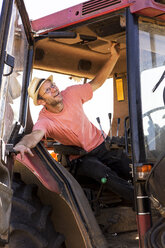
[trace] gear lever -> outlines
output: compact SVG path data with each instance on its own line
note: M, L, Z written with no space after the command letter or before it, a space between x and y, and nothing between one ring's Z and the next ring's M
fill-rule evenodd
M110 113L108 113L109 120L110 126L110 137L112 140L112 123L111 125L112 114Z
M120 122L120 118L118 118L117 121L117 131L116 135L118 138L119 134L119 130Z
M106 138L109 136L105 137L101 124L100 119L98 116L96 119L100 127L101 133L103 137L105 144L106 149L109 150L110 150L111 143L109 139Z
M96 119L100 127L101 133L104 139L105 142L106 139L101 125L100 118L98 116Z

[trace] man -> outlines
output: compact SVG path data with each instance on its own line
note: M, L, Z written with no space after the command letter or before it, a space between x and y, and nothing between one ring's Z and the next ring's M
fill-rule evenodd
M44 137L50 137L65 145L72 145L80 147L87 151L87 155L78 160L78 173L82 175L86 175L93 178L98 181L101 181L101 178L106 178L108 187L117 194L131 202L133 201L133 189L127 181L130 177L129 170L129 159L122 153L119 159L114 159L114 151L106 151L104 140L101 133L87 118L83 110L83 103L91 99L94 91L100 87L105 81L113 69L119 57L119 50L116 44L112 44L110 56L107 61L97 74L93 80L86 84L72 86L61 92L53 82L53 77L51 76L46 79L42 79L34 78L30 84L28 90L29 96L32 98L35 105L43 105L43 108L40 113L38 120L35 124L31 133L23 137L23 139L13 148L20 153L23 160L24 154L28 153L33 156L31 148L35 147L40 140Z

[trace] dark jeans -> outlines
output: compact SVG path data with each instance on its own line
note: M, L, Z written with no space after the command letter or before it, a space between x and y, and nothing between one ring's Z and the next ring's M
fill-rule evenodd
M133 203L134 196L134 192L133 187L127 180L131 179L130 168L129 166L130 160L122 150L113 149L109 151L105 148L105 144L103 141L103 143L93 150L86 155L80 158L75 161L73 159L72 164L76 163L77 171L77 175L87 176L92 178L99 182L101 182L101 178L107 178L106 186L112 191L121 197L132 203Z

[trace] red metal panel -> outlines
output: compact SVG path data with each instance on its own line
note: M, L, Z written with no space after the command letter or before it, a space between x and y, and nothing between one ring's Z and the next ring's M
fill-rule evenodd
M158 3L152 0L135 0L137 1L132 1L134 2L130 7L131 14L132 13L136 13L140 15L151 17L155 17L160 20L165 20L165 5L163 4Z
M30 170L31 170L33 174L37 177L44 186L51 191L56 192L58 195L60 192L60 188L59 190L58 184L53 177L42 163L42 162L39 158L33 151L34 155L34 157L29 156L31 155L26 154L24 160L21 160L21 157L19 153L16 157L16 160L23 164L25 166Z
M129 6L130 4L128 0L97 0L93 0L91 1L85 2L63 10L44 17L33 21L31 22L32 28L34 32L44 33L69 26L77 23L81 22L112 12Z

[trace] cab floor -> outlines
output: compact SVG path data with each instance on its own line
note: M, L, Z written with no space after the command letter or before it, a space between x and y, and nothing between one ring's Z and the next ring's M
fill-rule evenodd
M108 248L139 248L139 242L138 235L137 231L131 231L133 232L117 233L109 234L105 235L108 243Z

